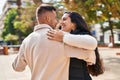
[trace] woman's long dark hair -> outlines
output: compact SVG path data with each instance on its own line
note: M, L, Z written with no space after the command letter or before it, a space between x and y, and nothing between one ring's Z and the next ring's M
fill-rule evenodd
M87 34L92 35L89 29L88 28L88 27L85 21L80 14L79 14L75 12L65 12L65 14L69 14L69 16L71 20L71 22L75 24L76 26L76 30L72 31L71 30L71 34ZM96 59L96 63L92 65L88 65L87 67L89 72L92 76L97 76L104 73L103 61L102 60L100 57L98 50L98 48L96 48L95 51Z

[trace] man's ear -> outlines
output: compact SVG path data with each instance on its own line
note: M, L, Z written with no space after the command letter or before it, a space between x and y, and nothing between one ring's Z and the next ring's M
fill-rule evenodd
M46 19L47 20L45 21L50 22L50 18L47 14Z

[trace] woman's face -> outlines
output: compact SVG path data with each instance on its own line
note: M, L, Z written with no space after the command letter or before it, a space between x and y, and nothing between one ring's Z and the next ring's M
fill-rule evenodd
M62 17L61 22L60 20L61 30L68 32L72 31L70 30L75 30L75 28L76 28L74 23L71 22L71 17L70 19L69 14L65 13Z

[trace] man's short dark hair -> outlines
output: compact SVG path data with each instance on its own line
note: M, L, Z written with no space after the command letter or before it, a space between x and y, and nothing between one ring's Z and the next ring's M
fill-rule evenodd
M52 11L56 11L56 8L52 6L40 6L39 8L38 6L37 14L38 16L45 13L45 12Z

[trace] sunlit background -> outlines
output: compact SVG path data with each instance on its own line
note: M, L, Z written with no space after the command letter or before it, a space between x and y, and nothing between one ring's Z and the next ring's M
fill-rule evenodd
M40 5L44 3L52 5L56 7L57 11L57 16L59 20L63 14L63 12L68 11L73 11L77 12L82 15L88 25L91 32L98 42L98 46L100 51L100 53L105 63L105 66L106 70L104 74L97 77L93 77L93 80L120 80L120 75L119 77L120 72L120 68L119 70L120 64L120 0L0 0L0 71L0 80L29 80L30 78L30 72L28 68L27 69L27 70L21 73L14 72L12 69L11 64L16 55L19 50L19 48L24 38L30 34L33 30L33 27L37 24L36 21L35 14L36 8ZM6 49L6 53L5 51Z

